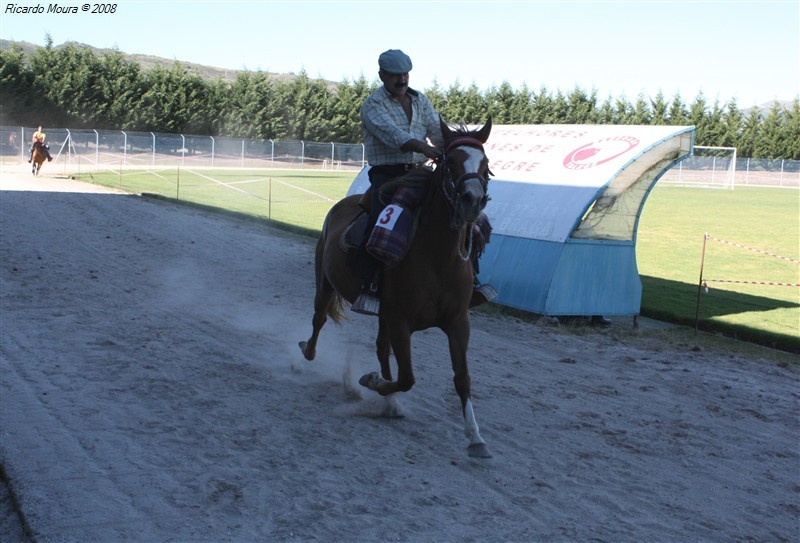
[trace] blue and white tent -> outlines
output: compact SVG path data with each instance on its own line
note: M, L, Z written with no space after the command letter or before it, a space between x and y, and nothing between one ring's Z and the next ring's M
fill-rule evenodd
M499 292L497 303L545 315L639 315L642 289L635 257L637 227L647 195L660 177L672 166L693 153L694 127L611 125L500 125L494 127L485 148L494 175L489 188L491 199L485 210L494 228L492 238L481 261L480 281L492 284ZM369 184L365 168L354 181L349 193L363 192Z

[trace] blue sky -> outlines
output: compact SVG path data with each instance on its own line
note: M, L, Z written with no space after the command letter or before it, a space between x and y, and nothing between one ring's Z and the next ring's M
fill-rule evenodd
M282 73L306 71L307 75L337 81L365 76L370 81L377 79L377 56L388 48L404 49L412 58L411 86L424 90L437 82L441 87L477 85L482 91L506 81L517 89L526 83L531 90L597 90L600 98L625 96L633 101L641 93L650 98L660 91L669 99L678 94L688 103L702 91L709 102L727 103L735 98L740 109L777 100L791 100L800 94L800 0L761 1L467 1L284 1L119 0L114 14L8 14L3 0L0 38L43 44L48 33L56 45L68 41L232 69L263 70ZM47 5L52 2L22 0L10 3L23 6ZM62 0L59 5L83 5L81 0Z

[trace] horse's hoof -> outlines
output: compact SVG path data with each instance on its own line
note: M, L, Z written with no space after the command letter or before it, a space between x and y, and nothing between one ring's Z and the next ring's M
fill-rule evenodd
M394 419L402 419L406 417L406 416L399 408L396 402L390 400L385 407L381 415L383 418Z
M378 372L372 372L362 376L359 380L359 384L371 390L376 391L383 380L383 379Z
M487 447L485 443L476 443L468 445L468 456L475 458L493 458Z
M406 415L396 410L387 410L383 412L381 416L384 418L391 419L403 419L407 416Z
M300 341L299 344L301 351L306 359L307 360L313 360L315 357L315 351L312 350L310 353L308 347L308 342L304 341Z

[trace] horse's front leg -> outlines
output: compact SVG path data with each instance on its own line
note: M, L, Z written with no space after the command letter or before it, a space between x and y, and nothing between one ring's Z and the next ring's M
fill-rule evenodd
M381 367L380 377L384 382L388 382L392 381L392 372L390 364L391 350L391 342L386 322L383 318L379 318L379 328L376 343L376 354ZM400 408L395 393L383 396L386 403L382 414L386 417L391 418L401 418L405 417ZM377 376L377 374L372 374L373 381Z
M493 457L480 434L471 399L471 380L469 374L467 359L467 350L470 333L468 317L467 315L445 331L448 339L452 365L454 373L454 384L460 399L465 423L464 432L469 441L468 452L469 457L490 458Z
M377 343L378 358L381 365L381 374L374 372L366 374L358 381L361 385L377 392L387 398L387 407L384 414L391 417L402 417L393 395L398 392L404 392L410 390L415 382L411 361L410 332L407 326L403 325L390 326L381 318ZM390 351L394 351L398 369L398 377L396 381L391 381L391 372L389 364Z

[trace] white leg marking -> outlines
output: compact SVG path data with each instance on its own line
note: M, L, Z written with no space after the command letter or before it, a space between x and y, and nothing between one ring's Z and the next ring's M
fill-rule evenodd
M385 402L383 416L391 418L405 418L400 407L395 393L384 396Z
M485 442L480 435L478 426L475 417L472 403L470 399L468 399L465 408L465 426L464 430L465 436L470 440L470 445L479 444L485 444Z

